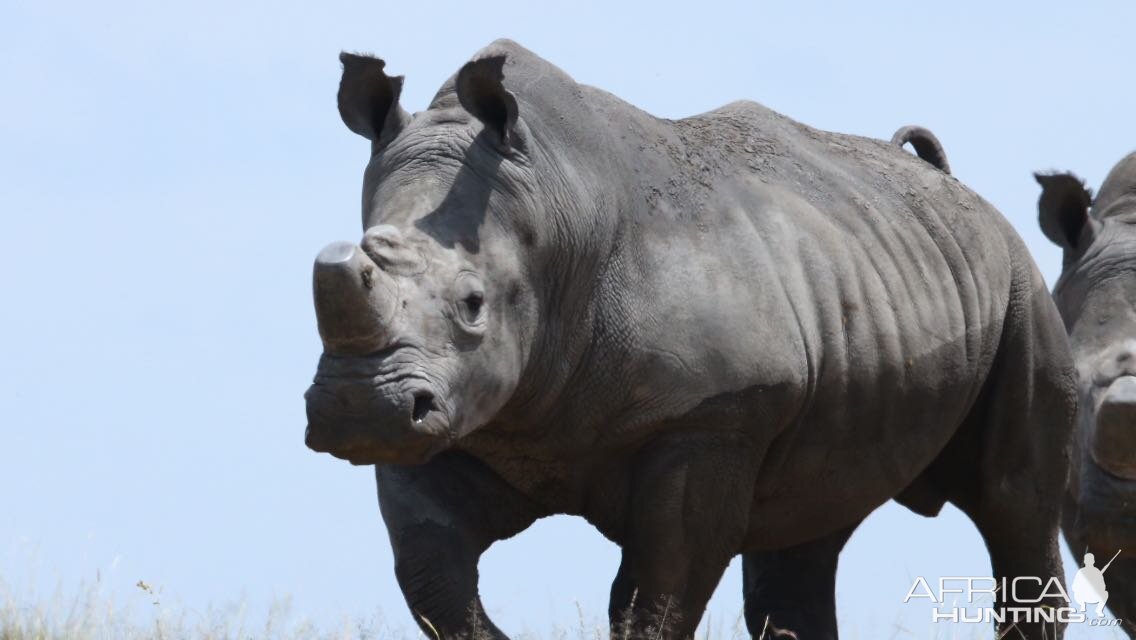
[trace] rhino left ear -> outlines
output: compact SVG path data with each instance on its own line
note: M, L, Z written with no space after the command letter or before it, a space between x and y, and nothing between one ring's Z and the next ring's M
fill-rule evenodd
M1043 232L1051 241L1065 249L1068 256L1078 253L1091 243L1095 230L1089 212L1092 202L1092 193L1079 178L1070 173L1035 173L1034 177L1043 189L1038 202L1039 216L1039 224Z
M380 59L343 52L339 55L343 70L337 97L338 107L342 120L350 130L372 141L372 153L376 153L397 136L410 120L410 116L399 103L403 82L403 76L390 77L384 72L385 62Z
M481 122L494 137L494 141L503 153L508 153L523 146L522 138L518 133L518 104L514 95L503 86L504 77L503 68L507 58L503 55L482 58L469 62L462 67L456 78L456 93L462 107Z

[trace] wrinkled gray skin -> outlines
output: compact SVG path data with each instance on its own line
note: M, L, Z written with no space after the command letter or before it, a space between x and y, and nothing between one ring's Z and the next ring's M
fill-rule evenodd
M477 561L484 549L551 513L579 514L623 549L609 604L615 627L625 620L634 637L690 638L723 571L734 555L777 550L839 535L892 496L920 512L935 512L948 499L970 514L987 542L996 575L1062 576L1056 538L1075 404L1072 362L1059 316L1022 242L996 210L949 176L887 142L817 131L747 101L679 121L660 120L571 77L513 42L498 40L444 84L427 110L410 117L397 103L401 79L387 77L378 59L346 55L338 105L348 127L373 141L363 186L363 241L329 246L315 261L316 314L325 351L308 397L307 445L357 464L375 464L381 509L390 535L399 583L424 629L459 638L478 628L504 638L483 613L477 594Z
M773 636L780 629L791 630L801 638L835 640L838 636L835 596L835 587L839 556L858 523L834 534L786 549L747 552L743 556L743 585L745 600L745 616L750 629L768 628ZM951 173L946 155L938 138L926 128L912 125L902 127L892 136L891 143L899 148L910 143L917 156L944 172ZM937 515L937 507L921 512L929 516Z
M1109 609L1123 622L1130 637L1136 637L1136 152L1121 160L1110 172L1095 198L1073 174L1036 175L1043 189L1039 202L1039 222L1047 237L1064 249L1064 268L1052 294L1068 329L1078 373L1081 411L1075 438L1075 454L1063 526L1073 556L1080 560L1086 551L1094 553L1100 568L1120 549L1124 551L1105 573Z

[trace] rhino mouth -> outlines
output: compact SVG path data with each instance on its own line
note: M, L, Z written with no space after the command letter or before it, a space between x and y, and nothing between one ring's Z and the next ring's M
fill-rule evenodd
M389 450L374 450L368 447L326 451L334 457L347 462L354 466L369 466L381 464L398 464L409 465L422 464L428 461L441 450L441 447L423 446L415 450L404 450L396 453Z
M383 371L384 367L370 359L325 357L321 362L319 372L305 395L308 419L304 443L314 451L327 453L356 465L367 465L383 463L414 464L425 462L454 441L448 411L442 395L420 375L410 372L393 374Z

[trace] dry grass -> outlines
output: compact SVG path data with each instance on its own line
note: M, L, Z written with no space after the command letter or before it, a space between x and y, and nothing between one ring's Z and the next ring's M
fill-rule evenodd
M20 598L0 581L0 640L435 640L416 629L389 627L379 616L364 620L345 620L335 629L321 629L311 622L293 616L290 598L273 603L266 615L253 615L242 605L197 612L171 604L161 590L143 581L136 583L137 597L121 606L106 594L100 581L96 579L68 592L60 587L48 598ZM632 640L626 624L620 633L609 635L606 617L588 617L577 603L578 618L575 625L514 634L515 640ZM737 619L724 624L709 618L697 640L737 640L749 638L739 614ZM665 605L661 611L664 623L671 615Z
M252 616L244 605L208 609L201 612L168 603L160 590L143 581L136 583L140 602L144 608L121 605L105 594L100 580L81 584L69 594L61 586L49 598L20 598L0 581L0 640L324 640L417 640L424 637L416 630L389 627L377 616L369 619L345 620L334 629L322 629L310 621L293 615L291 599L286 598L273 602L266 615Z
M122 606L106 594L98 578L69 591L60 587L48 598L18 597L0 580L0 640L436 640L416 629L387 625L380 615L365 619L345 619L334 628L320 628L311 621L293 615L291 599L285 598L272 603L267 612L251 612L243 605L215 608L200 612L175 605L161 590L143 581L136 583L136 597ZM510 634L516 640L632 640L629 624L620 625L615 634L609 634L606 616L589 616L577 602L577 620L572 624ZM921 633L897 626L889 632L849 633L849 637L931 638L952 640L993 637L992 629L977 624L964 629L937 624ZM695 640L740 640L749 638L742 616L724 620L715 619L708 614ZM768 626L762 636L763 640L794 637ZM660 604L659 619L665 623L672 618L665 602ZM1114 629L1109 637L1122 638L1123 634ZM645 640L655 640L649 631ZM654 629L655 637L663 635Z

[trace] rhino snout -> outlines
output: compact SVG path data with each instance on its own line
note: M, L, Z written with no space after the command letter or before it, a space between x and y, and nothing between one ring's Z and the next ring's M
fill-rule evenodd
M384 347L389 340L389 330L396 305L396 287L391 277L382 271L360 247L348 242L336 242L324 248L316 258L313 270L313 291L319 332L326 353L342 355L360 355L377 351Z
M1112 474L1123 478L1136 480L1136 375L1123 375L1112 381L1105 392L1097 409L1091 449L1094 460L1105 470Z

